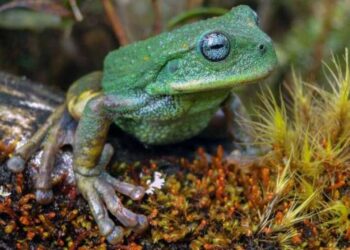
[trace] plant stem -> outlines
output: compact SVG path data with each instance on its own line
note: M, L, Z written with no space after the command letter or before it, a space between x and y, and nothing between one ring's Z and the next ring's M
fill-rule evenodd
M128 44L129 42L125 31L117 14L117 12L116 8L111 2L111 0L101 0L108 19L117 38L121 46Z

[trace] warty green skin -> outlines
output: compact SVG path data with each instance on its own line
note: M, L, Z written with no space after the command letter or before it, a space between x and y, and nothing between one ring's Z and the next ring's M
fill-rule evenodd
M255 81L268 75L274 68L276 64L276 57L271 40L257 25L255 13L248 6L238 6L223 16L187 25L174 31L162 34L144 41L138 42L109 53L105 60L102 84L104 94L119 99L130 99L137 100L132 105L118 108L119 110L109 110L114 122L125 131L133 135L145 144L167 144L181 141L196 135L204 129L215 112L228 97L235 86ZM227 58L222 61L216 62L209 61L200 53L199 42L203 35L213 31L223 32L229 39L231 50ZM259 46L263 44L265 48L264 54L259 50Z
M223 16L191 24L170 32L161 34L150 39L132 44L112 52L106 58L103 72L95 72L83 77L73 84L68 92L66 103L56 110L40 130L23 146L17 149L7 163L8 168L15 172L22 171L26 162L38 147L46 132L48 140L44 141L42 161L36 181L36 199L42 203L49 203L53 197L51 179L55 153L66 143L73 144L73 166L78 189L88 202L101 233L111 243L117 243L123 239L124 229L116 224L110 219L109 212L124 226L139 232L148 227L147 218L143 215L134 213L123 206L115 193L117 191L135 200L140 200L146 192L144 188L119 181L108 174L105 169L113 153L113 148L106 141L110 124L114 122L122 129L146 144L166 144L178 142L197 135L206 127L216 111L221 108L225 114L228 133L237 139L241 136L234 127L237 123L233 116L239 113L239 103L232 93L234 87L256 81L267 76L274 68L277 62L271 39L258 27L255 13L248 6L238 6ZM219 61L210 61L204 57L199 45L206 35L215 32L225 36L225 46L229 43L230 53ZM71 116L80 120L73 140L71 133L65 127L66 108Z

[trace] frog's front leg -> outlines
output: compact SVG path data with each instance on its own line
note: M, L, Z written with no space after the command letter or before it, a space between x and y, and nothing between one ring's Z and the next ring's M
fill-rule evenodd
M257 148L253 147L252 145L254 141L252 136L253 134L250 126L248 123L250 119L248 114L239 97L232 92L223 104L222 109L225 116L226 130L228 134L239 147L244 150L247 155L257 155Z
M109 216L108 211L112 214L126 227L130 227L137 231L143 231L148 225L147 219L144 215L136 214L124 207L114 191L117 191L126 195L135 200L141 199L145 192L144 188L121 182L112 177L105 171L105 167L108 163L113 153L112 147L105 143L111 120L107 111L106 106L111 105L109 101L103 94L89 101L86 106L80 119L75 136L73 164L77 182L78 188L84 197L88 202L92 213L99 227L101 234L105 236L110 243L117 243L123 239L123 231L122 227L116 226ZM111 104L116 106L123 105L116 103Z
M256 154L256 149L252 146L253 140L252 136L251 129L247 123L249 121L249 117L247 113L238 96L234 94L230 94L227 98L223 103L220 109L215 113L207 127L200 135L200 137L216 139L221 139L229 137L235 145L235 147L246 152L243 153L247 154L252 155Z
M236 141L240 143L250 143L252 138L249 132L250 129L245 122L249 120L247 112L240 99L237 95L231 93L229 97L225 101L223 104L222 109L225 115L225 119L226 123L227 131L230 137Z

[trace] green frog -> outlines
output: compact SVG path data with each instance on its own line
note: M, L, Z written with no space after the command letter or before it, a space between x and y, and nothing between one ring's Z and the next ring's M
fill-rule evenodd
M239 109L239 102L231 90L235 87L254 82L267 77L277 64L276 55L270 38L259 27L257 14L247 6L237 6L223 16L209 19L186 25L170 32L163 33L154 37L125 46L109 53L105 59L103 72L93 72L76 81L69 89L65 103L56 109L41 128L23 145L18 148L7 162L7 167L14 172L23 171L26 162L42 144L43 152L39 172L36 178L36 198L41 203L49 203L53 198L51 178L56 153L64 144L71 144L73 148L73 167L78 189L88 203L101 234L112 244L122 241L125 228L130 228L139 233L148 227L147 217L141 214L136 214L124 207L115 191L139 201L145 194L145 188L121 181L109 175L105 169L113 154L113 147L105 141L110 127L113 122L125 132L133 136L143 143L149 145L157 145L177 143L197 135L207 128L218 110L222 110L227 126L227 135L234 137L236 132L234 117ZM77 120L78 124L74 134L65 126L67 114ZM116 224L109 215L113 215L120 223Z

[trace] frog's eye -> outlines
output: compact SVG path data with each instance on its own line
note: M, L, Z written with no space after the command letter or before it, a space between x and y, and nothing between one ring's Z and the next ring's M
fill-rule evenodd
M212 32L203 36L199 44L200 50L203 56L207 59L214 62L221 61L225 59L229 54L230 50L230 43L228 38L223 34L219 32Z
M255 11L251 11L253 12L254 20L257 26L260 26L260 19L256 12Z

